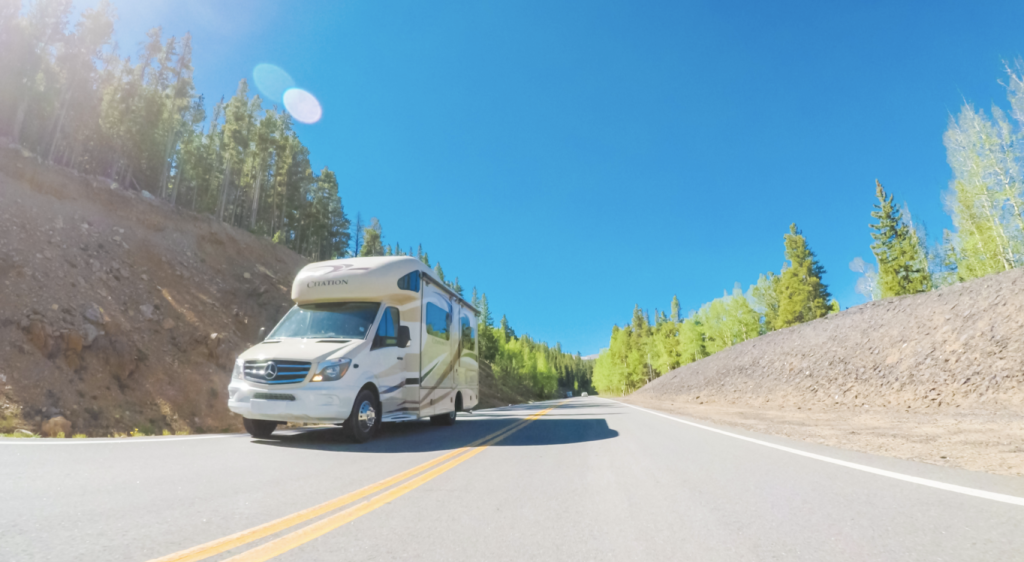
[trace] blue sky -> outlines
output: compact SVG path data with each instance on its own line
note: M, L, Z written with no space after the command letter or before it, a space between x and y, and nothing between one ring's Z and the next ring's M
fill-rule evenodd
M1024 55L1024 3L910 2L560 2L328 1L322 2L114 0L120 17L115 34L123 52L135 52L147 29L160 24L167 34L193 33L197 89L211 100L227 95L262 62L278 65L321 101L324 116L317 124L297 126L317 168L327 165L338 174L345 210L381 220L386 244L423 245L448 274L485 291L498 318L506 313L515 330L587 355L606 347L612 324L628 322L634 303L650 310L667 308L675 293L686 312L783 264L783 233L796 221L827 269L826 282L845 308L862 302L847 264L856 256L870 258L869 224L875 177L905 202L934 239L952 225L941 204L950 176L941 137L948 119L966 99L986 109L994 102L1004 106L1003 61Z

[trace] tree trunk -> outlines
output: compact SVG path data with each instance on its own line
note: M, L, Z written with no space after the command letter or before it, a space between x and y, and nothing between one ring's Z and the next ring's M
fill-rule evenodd
M15 117L12 133L12 138L15 144L20 144L20 135L29 101L27 94L18 106Z
M182 184L182 178L184 170L179 163L179 167L177 175L175 176L175 180L174 187L171 194L171 203L173 207L176 203L177 195L180 188Z
M258 172L254 188L253 201L251 210L250 225L250 230L255 230L256 226L260 197L260 188L263 174Z
M218 220L223 221L223 217L227 200L227 193L230 183L230 165L226 162L225 164L224 177L221 196L218 211Z
M53 137L47 158L48 162L53 162L53 155L59 140L66 113L70 104L71 94L70 96L71 91L69 87L68 93L65 98L53 133Z
M165 152L165 156L162 174L160 184L160 198L163 199L166 197L166 190L170 169L170 163L173 153L173 152L177 145L178 127L175 127L175 130L169 135Z

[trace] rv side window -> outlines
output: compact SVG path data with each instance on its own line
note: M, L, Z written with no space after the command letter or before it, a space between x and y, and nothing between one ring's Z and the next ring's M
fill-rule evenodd
M381 319L373 346L374 349L385 347L394 347L398 345L397 335L397 331L399 323L399 312L397 308L393 307L388 307L385 311Z
M461 337L463 350L468 351L476 351L475 342L475 334L468 316L462 314L461 319Z
M420 271L414 271L402 277L398 281L398 288L402 290L406 290L414 292L419 292L420 288Z
M440 307L432 303L427 303L426 308L426 330L429 335L446 340L450 340L449 329L449 313Z

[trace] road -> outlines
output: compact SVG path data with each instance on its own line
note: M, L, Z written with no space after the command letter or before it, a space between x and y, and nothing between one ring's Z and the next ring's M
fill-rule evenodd
M759 560L1023 560L1024 548L1024 479L976 473L852 452L731 429L591 397L476 412L445 428L422 423L387 425L377 439L362 446L349 441L336 428L291 429L264 441L240 435L106 440L2 440L0 452L0 561L278 560L283 561L394 560L641 560L750 561Z

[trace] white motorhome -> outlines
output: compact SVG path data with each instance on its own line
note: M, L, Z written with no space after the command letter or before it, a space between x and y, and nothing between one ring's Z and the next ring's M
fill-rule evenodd
M340 423L359 442L370 440L384 421L407 421L426 418L439 425L452 425L459 411L471 409L479 400L477 349L477 310L433 275L433 270L412 257L364 257L307 264L298 274L292 285L293 307L263 341L241 354L235 363L229 389L229 410L244 417L245 428L253 437L268 437L281 422Z

